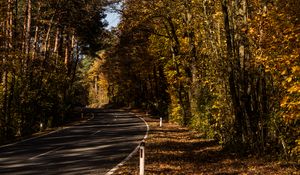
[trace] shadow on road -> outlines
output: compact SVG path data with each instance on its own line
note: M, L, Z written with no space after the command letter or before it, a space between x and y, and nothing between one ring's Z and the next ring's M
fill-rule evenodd
M146 127L143 121L129 113L119 110L87 109L88 113L93 114L93 118L85 122L57 132L44 136L9 146L0 148L0 174L28 175L37 174L87 174L91 173L104 174L124 159L130 154L144 137L146 131Z

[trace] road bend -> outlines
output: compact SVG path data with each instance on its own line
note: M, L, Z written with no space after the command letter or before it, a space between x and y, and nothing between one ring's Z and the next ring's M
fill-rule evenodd
M81 124L64 129L47 135L6 146L0 148L0 174L23 175L45 174L54 175L58 175L63 174L67 175L82 174L95 174L100 175L104 174L114 167L128 156L137 146L144 137L147 131L147 127L142 120L127 112L120 110L110 110L90 109L89 112L93 113L95 117Z

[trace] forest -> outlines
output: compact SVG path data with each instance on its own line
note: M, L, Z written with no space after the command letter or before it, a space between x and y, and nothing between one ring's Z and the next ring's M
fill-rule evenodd
M77 0L73 1L63 0L52 0L48 1L36 0L0 0L0 17L0 75L1 79L0 90L0 142L3 143L12 138L16 137L29 135L40 130L41 123L45 128L57 126L63 123L68 119L70 110L77 106L85 106L87 103L88 92L80 80L82 79L79 70L81 62L85 56L95 57L97 51L105 47L105 42L107 33L104 27L106 26L104 19L104 7L110 3L101 0L97 1L91 0L87 1Z
M300 5L300 1L296 0L130 0L122 1L120 9L115 9L121 16L120 24L111 30L105 28L105 8L118 2L101 0L51 0L46 2L39 0L0 0L0 27L0 75L1 79L0 90L0 142L4 143L11 138L29 135L40 130L40 123L44 124L45 128L60 125L70 118L70 112L74 107L83 106L97 107L107 104L117 107L125 106L147 110L154 116L158 116L204 134L208 138L217 140L224 148L231 149L241 154L275 154L281 157L300 160Z

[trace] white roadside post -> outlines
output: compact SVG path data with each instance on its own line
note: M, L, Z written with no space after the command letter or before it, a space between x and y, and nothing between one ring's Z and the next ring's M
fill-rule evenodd
M144 175L145 173L144 174L145 170L145 142L143 141L140 145L140 171L139 175Z
M160 119L160 127L162 127L163 121L161 116Z
M40 123L40 131L42 131L43 127L43 123L41 121Z

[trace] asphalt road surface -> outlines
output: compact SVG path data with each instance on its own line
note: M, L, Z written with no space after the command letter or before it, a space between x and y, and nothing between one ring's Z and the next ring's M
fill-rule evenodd
M63 175L86 174L95 174L100 175L105 174L123 160L135 149L146 134L147 128L144 122L140 119L127 112L119 110L95 110L89 111L94 113L94 117L86 122L48 135L18 143L8 146L0 147L0 174L27 175L41 174L46 175L50 174L56 175L65 174Z

